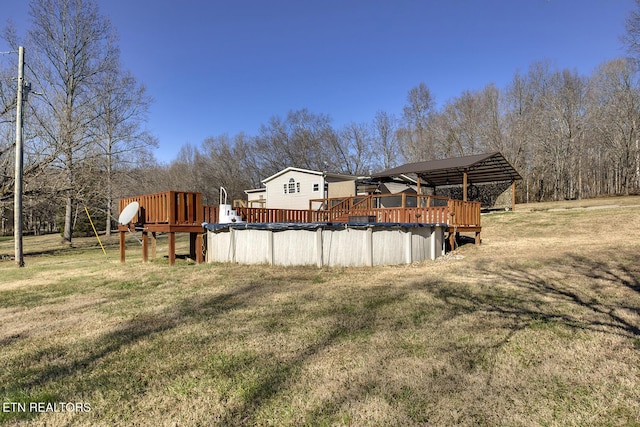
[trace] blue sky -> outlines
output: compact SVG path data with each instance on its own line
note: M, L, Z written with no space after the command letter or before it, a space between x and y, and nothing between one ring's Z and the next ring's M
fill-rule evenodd
M624 20L636 4L633 0L248 0L98 0L102 13L110 18L119 35L123 61L154 98L147 127L159 139L160 147L154 154L162 162L172 161L184 143L199 145L206 137L243 132L255 136L273 115L284 116L291 110L308 108L311 112L330 116L336 129L350 122L370 122L380 109L400 116L409 90L423 81L433 93L439 107L465 90L479 90L491 82L504 89L518 70L525 72L534 61L549 60L559 68L570 68L588 76L600 63L625 55L619 36L624 35ZM23 35L28 22L27 1L15 1L1 6L0 25L11 17Z

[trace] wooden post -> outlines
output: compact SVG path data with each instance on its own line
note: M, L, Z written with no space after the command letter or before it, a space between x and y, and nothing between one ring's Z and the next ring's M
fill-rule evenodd
M204 261L204 254L203 237L203 233L196 233L196 239L195 243L196 247L196 262L199 263L203 263Z
M189 258L193 260L197 259L196 258L196 237L197 233L190 232L189 235Z
M467 171L466 168L463 172L463 201L467 201L467 190L468 180Z
M151 256L154 260L156 257L157 239L156 232L152 232L151 251Z
M176 256L175 252L176 240L175 232L171 232L169 233L168 244L168 250L169 264L174 266L175 262Z
M148 232L144 229L142 232L142 261L144 262L148 262Z
M202 263L204 261L202 239L202 234L195 232L190 232L190 258L198 263Z
M121 263L125 263L125 233L124 231L120 231L119 236L119 243L120 261Z
M176 208L177 210L176 203L176 197L174 191L170 191L165 193L167 198L164 208L168 210L168 224L176 224L176 213L177 215Z
M511 200L512 206L511 210L513 211L515 210L516 198L515 194L516 186L516 182L514 181L512 181L511 188Z

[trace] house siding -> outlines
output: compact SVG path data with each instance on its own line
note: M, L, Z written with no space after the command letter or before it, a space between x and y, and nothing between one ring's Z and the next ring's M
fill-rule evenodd
M250 207L263 207L266 201L266 187L260 191L255 191L246 192L248 205Z
M293 209L309 209L309 199L322 198L324 182L322 174L316 174L300 171L292 170L276 177L266 183L267 193L266 197L267 201L266 208ZM288 192L290 179L294 179L296 192L292 194ZM315 183L318 187L318 191L313 191ZM284 193L284 186L287 185L287 194ZM299 184L300 192L297 191Z

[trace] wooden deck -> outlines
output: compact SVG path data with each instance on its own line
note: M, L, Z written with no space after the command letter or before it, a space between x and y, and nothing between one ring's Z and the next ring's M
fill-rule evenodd
M316 205L315 209L302 210L238 207L234 208L244 221L251 223L286 222L299 223L322 222L348 222L365 218L384 223L411 223L446 224L452 249L458 233L475 233L475 243L480 245L481 224L480 203L458 200L435 196L421 196L401 193L397 194L365 196L327 199L317 199L310 201L310 207ZM151 256L156 257L156 232L169 233L169 264L175 264L175 232L190 232L190 257L198 262L204 262L202 246L203 222L218 223L218 206L203 206L201 193L169 191L165 192L119 199L120 212L130 203L136 201L140 206L138 213L132 220L131 226L142 233L142 255L144 263L149 259L149 235L151 239ZM125 238L129 228L119 225L120 239L120 260L125 263Z
M169 233L168 251L169 263L173 266L176 257L175 250L175 232L190 232L190 258L200 262L204 261L202 234L202 222L204 222L204 212L201 193L168 191L160 193L124 198L119 201L120 212L130 203L136 201L140 206L138 213L133 219L131 224L135 229L142 232L142 254L143 262L147 262L149 254L149 235L151 239L151 255L154 259L156 255L156 232ZM119 225L120 237L120 261L125 263L125 238L129 228Z

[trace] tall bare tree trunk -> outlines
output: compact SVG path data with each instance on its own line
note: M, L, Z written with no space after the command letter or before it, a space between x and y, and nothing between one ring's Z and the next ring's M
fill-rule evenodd
M111 233L112 210L113 204L112 171L112 142L110 136L107 143L106 164L107 173L106 176L106 192L107 196L106 215L105 234L110 237Z

